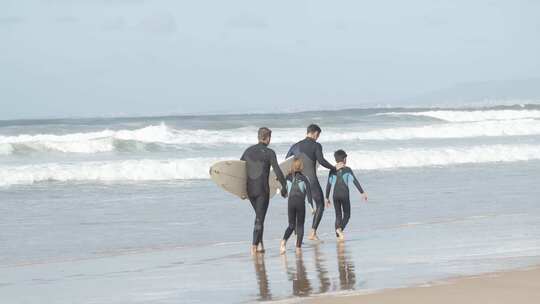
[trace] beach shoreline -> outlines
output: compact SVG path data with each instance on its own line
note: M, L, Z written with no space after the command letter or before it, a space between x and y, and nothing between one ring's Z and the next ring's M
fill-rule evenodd
M518 269L465 276L452 277L447 279L428 282L414 286L379 290L371 292L324 295L301 299L294 303L319 304L379 303L384 304L403 303L407 304L435 303L445 304L456 303L488 303L492 304L505 303L540 303L540 265L537 265Z

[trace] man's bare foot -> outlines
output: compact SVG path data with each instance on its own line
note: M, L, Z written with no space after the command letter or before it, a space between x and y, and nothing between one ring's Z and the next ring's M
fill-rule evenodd
M280 244L280 254L283 254L281 255L285 254L286 250L286 241L284 240L282 240Z
M265 251L263 243L261 241L257 247L257 252L260 253L264 253Z
M250 251L252 256L256 255L257 253L257 247L256 245L252 245Z
M296 247L296 253L297 255L301 255L302 254L302 250L301 247Z
M344 241L345 237L343 232L341 228L337 228L339 229L336 229L336 233L338 234L338 241Z
M316 232L317 231L312 229L310 235L308 237L309 241L310 240L318 241L319 239L316 233Z

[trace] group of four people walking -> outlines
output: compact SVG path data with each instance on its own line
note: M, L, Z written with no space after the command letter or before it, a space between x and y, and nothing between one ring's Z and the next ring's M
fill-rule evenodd
M337 163L335 167L324 158L321 144L317 142L321 132L319 125L311 124L307 129L306 138L296 143L289 149L286 158L294 156L291 172L285 177L279 166L275 152L267 146L270 144L272 131L264 126L258 130L258 143L246 149L240 160L246 161L247 175L247 194L255 213L255 220L253 232L253 237L251 253L264 252L263 237L265 216L268 208L270 195L269 179L270 167L274 170L277 178L281 185L281 195L286 198L289 194L288 211L289 224L286 230L281 243L281 253L285 252L285 245L292 232L296 230L297 238L296 247L299 252L302 242L305 213L305 199L307 198L313 210L313 200L315 204L312 226L308 239L313 240L318 240L317 231L323 215L325 204L325 197L317 177L317 162L322 166L330 170L326 193L327 205L329 205L330 188L334 186L334 201L336 209L336 236L343 241L343 230L350 216L350 205L348 191L348 183L352 181L367 201L367 196L361 187L350 168L346 167L346 153L342 150L336 151L335 156Z

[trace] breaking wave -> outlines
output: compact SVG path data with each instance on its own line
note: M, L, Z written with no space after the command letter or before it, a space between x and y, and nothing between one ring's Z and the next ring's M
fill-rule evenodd
M176 148L188 145L214 146L228 144L250 144L254 142L255 128L245 128L225 130L179 130L160 124L133 130L105 130L97 132L77 133L61 135L47 134L8 136L0 136L0 155L7 155L23 151L75 153L101 153L128 149L143 150L151 143L170 145ZM352 129L346 132L340 130L329 128L325 130L321 138L321 142L332 142L374 140L401 140L418 139L457 138L540 135L540 120L528 118L510 120L494 120L467 122L433 124L414 127L401 127L361 131ZM279 128L274 130L273 143L293 143L304 136L304 128Z
M0 185L28 184L47 181L80 181L101 182L134 181L209 179L208 168L215 162L226 159L233 159L237 157L215 158L199 158L156 160L92 161L72 163L49 163L19 166L0 166ZM470 163L510 162L540 159L540 145L481 145L477 146L458 148L454 147L421 149L397 149L377 151L349 151L348 164L352 169L371 170L414 167L445 166ZM327 159L331 159L331 155L326 155Z

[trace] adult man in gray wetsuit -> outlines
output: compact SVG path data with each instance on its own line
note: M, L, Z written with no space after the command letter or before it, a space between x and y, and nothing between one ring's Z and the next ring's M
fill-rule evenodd
M316 210L313 219L312 229L308 239L313 240L318 240L316 232L321 221L324 210L324 199L323 192L318 180L316 172L316 164L317 162L324 167L331 170L335 170L337 169L324 158L321 144L317 142L321 132L320 126L312 124L307 127L307 133L306 138L298 142L291 147L286 157L295 156L302 158L304 166L304 171L302 172L309 180L313 200L316 204Z

